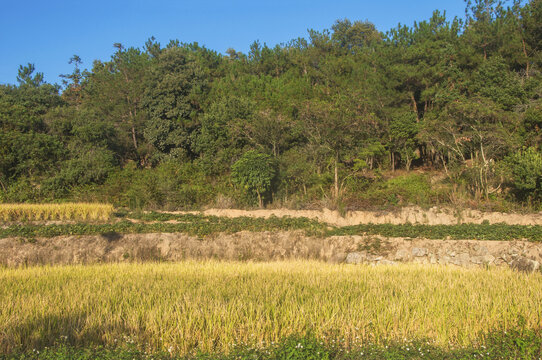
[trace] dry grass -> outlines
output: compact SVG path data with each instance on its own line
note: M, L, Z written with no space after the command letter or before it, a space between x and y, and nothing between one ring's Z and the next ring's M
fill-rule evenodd
M104 221L109 219L114 210L113 205L96 203L64 203L60 204L0 204L0 221L5 222L13 222L59 220L70 220L95 221L100 220Z
M183 354L195 351L228 351L235 344L262 345L295 334L299 335L309 333L329 342L338 341L345 344L359 344L363 339L374 341L425 338L442 345L454 344L467 345L482 333L501 327L513 328L521 317L530 328L541 326L542 306L542 274L528 276L503 269L478 270L410 265L379 267L334 265L316 262L298 261L293 262L258 263L186 262L174 264L123 264L88 266L42 267L19 269L0 269L0 354L17 348L30 349L51 344L66 336L70 342L80 345L98 344L115 345L121 342L135 342L147 350L167 349Z

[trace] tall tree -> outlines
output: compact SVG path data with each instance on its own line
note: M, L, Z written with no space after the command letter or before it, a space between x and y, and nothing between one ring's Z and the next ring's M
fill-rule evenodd
M86 88L85 107L94 109L116 126L119 140L122 144L123 152L120 156L125 160L134 160L141 165L146 165L149 153L148 149L145 145L143 137L143 130L146 119L146 115L142 107L142 100L146 85L146 74L150 65L150 60L148 55L135 48L126 49L119 43L114 45L117 50L110 61L105 63L95 61L92 71L88 77L89 83Z
M156 59L149 73L149 79L143 102L150 120L145 125L145 138L161 153L168 154L174 149L182 150L186 155L193 155L192 143L194 133L199 125L198 118L202 111L202 105L209 88L211 77L211 67L218 63L209 63L206 58L217 54L207 54L207 50L194 44L187 44L178 46L172 46L162 51Z

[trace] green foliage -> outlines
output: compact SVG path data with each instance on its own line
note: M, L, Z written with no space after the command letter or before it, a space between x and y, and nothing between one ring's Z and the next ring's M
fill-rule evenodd
M422 174L409 174L395 177L386 181L374 183L363 197L375 204L386 205L386 204L403 206L412 204L425 205L429 205L438 202L438 195L432 189L428 177Z
M137 209L146 208L190 209L197 208L200 204L209 202L214 193L212 188L205 186L205 176L200 168L195 164L188 162L182 164L175 160L171 160L162 163L154 169L149 169L141 171L128 168L116 174L105 185L111 189L111 195L119 205Z
M289 194L294 193L301 193L306 195L307 189L314 185L314 179L311 162L310 155L303 151L303 149L295 148L282 154L279 160L279 177L283 187L282 191Z
M274 350L273 359L310 360L330 360L339 352L331 346L324 345L323 341L318 341L318 339L307 337L299 338L301 337L292 337L279 344Z
M122 221L111 224L90 224L42 225L15 225L0 229L0 238L13 237L33 238L38 237L51 237L63 235L94 235L114 233L124 234L135 233L174 233L179 232L191 235L203 236L220 233L233 233L244 231L263 232L261 231L302 230L316 234L321 234L326 225L304 218L272 217L268 219L243 217L239 218L228 218L194 215L179 215L155 214L133 215L133 217L149 221L160 221L156 223L135 223L128 221ZM172 223L163 222L168 220L178 220Z
M354 170L359 171L363 170L367 168L373 169L383 162L387 153L386 149L384 145L378 141L374 139L363 143L359 152L356 159L354 159Z
M205 172L210 175L219 175L224 173L229 170L233 160L239 156L244 146L248 141L245 137L240 135L239 127L246 122L252 117L254 111L253 104L245 98L230 97L217 99L200 119L201 127L197 135L193 144L193 148L195 152L201 154L198 160L203 167Z
M41 189L35 186L35 184L25 177L20 178L13 182L9 182L0 192L0 202L4 203L8 203L35 202L44 198Z
M378 235L389 237L423 238L432 239L448 239L463 240L467 239L484 240L498 240L502 241L517 240L525 240L537 242L542 241L542 226L531 226L496 224L492 225L486 224L435 225L418 225L406 224L402 225L380 224L364 224L334 229L329 231L327 235Z
M475 72L471 87L471 91L479 94L492 100L507 110L511 110L513 107L523 103L525 99L525 93L523 88L521 87L520 80L515 74L511 73L502 57L493 57L482 63L478 70Z
M101 148L91 148L81 148L78 157L67 160L58 175L45 181L45 186L49 185L57 189L62 188L80 185L94 184L103 184L109 175L114 170L115 162L114 155L111 151Z
M498 240L502 241L523 240L537 242L542 241L542 226L532 226L497 224L423 225L362 224L354 226L340 227L330 227L329 225L305 218L271 217L267 219L245 217L231 218L184 214L150 213L130 213L122 216L146 221L142 223L135 223L128 221L122 221L111 224L84 224L44 225L13 225L0 229L0 238L13 237L33 238L40 237L51 237L65 235L94 235L110 233L172 233L179 232L192 235L203 236L224 232L233 233L244 231L260 232L265 231L280 231L303 230L309 235L324 237L341 235L379 235L387 237L425 238L430 239L449 239Z
M115 359L124 360L145 359L168 360L286 360L352 360L361 359L374 360L389 359L400 360L419 359L442 360L464 360L480 358L495 359L536 359L542 355L542 337L539 330L519 328L506 331L494 331L488 335L480 338L479 344L453 349L436 346L427 341L416 341L394 342L383 344L373 344L369 342L362 346L347 346L340 344L330 344L313 337L307 337L293 336L274 345L254 348L248 347L239 347L228 354L206 354L202 353L180 357L166 352L149 353L139 350L135 345L126 345L115 348L91 347L77 347L71 346L62 341L53 347L22 353L0 355L0 360L24 360L28 359L43 360L111 360Z
M58 92L58 87L43 83L43 74L32 75L35 69L30 63L27 67L21 66L19 70L19 87L5 86L0 86L0 189L5 191L21 177L27 177L38 182L43 175L53 171L58 161L62 160L65 154L64 147L58 136L48 133L44 115L49 111L63 104Z
M148 55L135 48L126 49L120 44L115 44L116 51L109 62L95 61L91 72L84 83L83 91L84 95L80 108L84 111L92 112L103 119L115 128L115 132L118 156L124 161L130 161L144 162L150 155L150 149L144 141L143 133L144 125L146 121L145 112L143 108L143 94L146 87L146 77L148 69L151 63Z
M415 153L416 147L416 138L418 131L419 125L417 121L416 114L411 111L408 112L401 112L394 117L390 123L390 134L393 146L399 153L401 157L401 161L405 163L407 171L410 170L411 162L419 156Z
M184 46L174 46L161 50L154 60L154 66L150 68L149 82L143 98L143 105L150 117L145 126L144 135L146 140L162 153L169 153L174 149L183 149L186 153L191 153L191 135L196 129L197 117L201 110L201 103L209 88L208 80L212 65L208 63L202 66L200 57L208 51L203 48Z
M523 200L529 199L537 201L542 199L542 154L534 148L530 148L518 152L506 158L505 162L508 176L510 177L512 187L517 197Z
M357 21L353 23L347 19L342 20L337 20L332 27L333 32L332 37L333 41L340 47L350 51L358 50L360 48L373 45L381 40L381 35L373 24L367 21L365 22Z
M36 132L23 133L12 131L0 132L0 176L7 180L13 178L24 176L33 177L50 171L58 161L63 157L65 150L60 141L53 136Z
M261 208L263 205L263 196L271 190L273 181L276 174L275 164L269 155L259 153L253 150L250 150L244 154L239 160L232 165L232 181L241 186L248 191L256 193L258 197L259 205Z
M17 80L21 86L25 86L34 87L38 87L43 84L43 80L44 76L43 73L39 73L39 72L32 76L35 70L35 65L30 63L29 62L26 66L20 65L18 71Z
M400 25L383 35L371 22L341 19L322 31L310 29L308 35L271 48L255 40L247 55L230 48L226 57L195 43L186 44L174 39L164 48L152 37L140 48L117 45L109 61L95 61L90 69L83 69L80 56L74 55L68 60L74 67L71 74L62 75L64 88L44 82L44 77L31 63L18 68L17 85L0 85L0 197L7 198L72 199L90 200L100 198L136 207L194 207L209 205L219 191L239 206L272 200L297 207L355 205L357 200L375 198L379 204L426 203L435 199L433 192L419 197L384 191L380 175L390 170L418 168L444 172L451 187L468 188L468 196L479 202L505 201L507 194L497 192L502 179L494 166L524 146L538 148L542 140L540 100L542 95L541 1L467 0L465 20L448 18L439 11L412 26ZM235 181L246 191L231 187L228 176L234 162L250 149L273 156L278 165L272 187L269 179ZM162 164L172 161L181 163L194 174L184 176L183 184L164 178ZM520 202L539 195L515 188ZM25 194L16 195L15 188L25 189ZM366 192L377 189L376 197Z
M526 111L524 115L524 124L528 132L532 132L533 135L539 132L542 128L542 103L538 103L537 106L529 107Z

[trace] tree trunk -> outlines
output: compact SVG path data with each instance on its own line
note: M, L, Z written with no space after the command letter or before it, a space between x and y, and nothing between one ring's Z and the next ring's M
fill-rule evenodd
M522 39L523 48L523 52L525 56L526 60L526 77L529 78L529 73L530 67L528 54L526 48L526 44L524 39Z
M334 174L334 194L336 199L337 199L339 194L338 175L338 158L339 156L337 151L335 155Z
M413 110L415 112L416 116L416 121L419 122L418 108L417 105L413 92L410 93L411 99Z
M137 151L138 147L135 128L132 124L131 130L133 143L134 145L134 147L137 153Z
M263 207L263 201L260 193L257 189L258 200L259 204L259 208L262 209Z
M439 155L440 159L441 158L445 172L448 177L449 177L449 174L445 159L443 155Z

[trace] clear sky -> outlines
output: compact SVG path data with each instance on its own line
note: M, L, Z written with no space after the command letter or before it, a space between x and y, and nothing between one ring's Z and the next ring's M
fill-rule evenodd
M367 20L375 24L378 30L385 32L399 23L411 25L416 21L427 20L435 9L445 10L450 19L455 16L464 17L465 1L461 0L288 0L265 1L229 0L97 0L91 1L69 0L0 0L0 83L15 83L19 64L34 63L37 70L44 73L46 82L60 83L59 74L71 73L73 67L67 63L75 53L83 59L83 68L91 68L94 59L108 60L114 51L112 44L119 42L126 46L142 47L149 37L154 36L164 46L172 39L178 39L182 42L195 42L222 53L230 47L246 53L251 43L256 40L271 46L299 37L306 37L308 29L322 30L331 27L336 19Z

